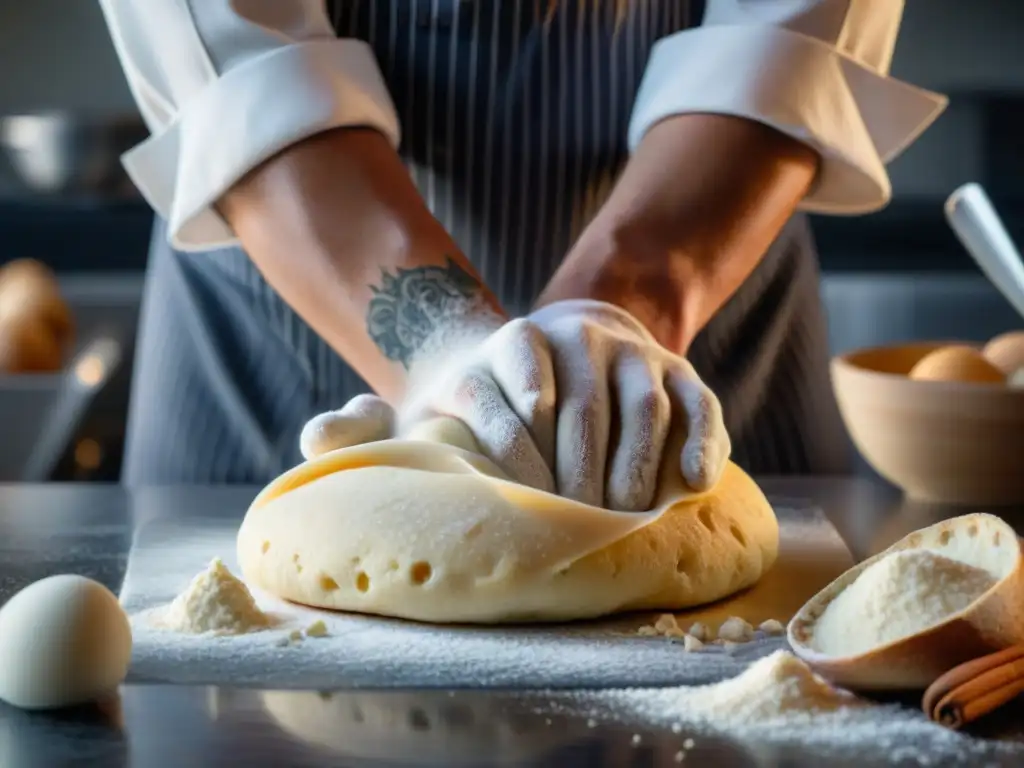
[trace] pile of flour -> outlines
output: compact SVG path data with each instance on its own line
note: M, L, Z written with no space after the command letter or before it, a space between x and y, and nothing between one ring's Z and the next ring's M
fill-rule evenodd
M867 568L829 604L816 624L811 642L816 651L833 656L852 656L918 633L942 621L967 607L997 582L996 577L986 571L926 549L909 549L889 554Z
M656 726L677 732L688 754L695 744L698 753L684 759L688 763L698 760L701 738L727 738L746 743L798 747L806 758L808 750L820 761L849 759L859 761L884 759L888 764L933 766L954 764L993 765L1020 750L1019 746L978 740L931 723L919 710L892 705L875 704L829 684L788 651L779 650L755 662L736 677L705 686L607 691L573 695L569 704L552 699L551 712L590 715L595 726L599 718L633 726Z
M219 558L215 558L206 569L195 576L187 588L163 610L157 613L156 623L162 628L177 632L191 634L213 633L218 634L243 634L268 628L271 624L270 618L258 606L245 584L235 577Z
M834 687L811 671L807 665L788 651L779 650L753 663L740 676L710 685L676 689L673 694L673 708L691 722L748 727L771 726L781 721L807 720L817 714L871 705L846 691Z

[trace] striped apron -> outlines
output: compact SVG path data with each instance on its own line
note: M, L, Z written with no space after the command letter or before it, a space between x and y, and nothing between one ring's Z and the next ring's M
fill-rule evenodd
M579 232L602 203L627 157L627 122L651 46L659 38L694 24L687 0L631 0L621 10L613 0L342 0L329 6L339 35L365 39L375 50L404 127L402 154L431 210L448 229L511 314L527 312ZM173 252L159 223L154 233L143 305L123 477L129 485L189 483L264 483L301 460L297 437L307 418L337 406L369 387L273 292L241 249L225 249L200 254ZM721 399L737 463L754 474L842 473L851 460L828 380L826 328L819 297L818 272L807 221L800 215L790 222L757 269L693 344L689 360Z

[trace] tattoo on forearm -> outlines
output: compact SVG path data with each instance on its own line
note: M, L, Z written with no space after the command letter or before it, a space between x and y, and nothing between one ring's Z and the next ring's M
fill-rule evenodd
M468 272L448 256L445 266L430 266L396 270L393 274L382 270L382 282L380 286L370 286L373 295L367 311L367 328L370 337L387 358L397 362L407 369L428 342L444 332L446 328L485 303L481 284Z

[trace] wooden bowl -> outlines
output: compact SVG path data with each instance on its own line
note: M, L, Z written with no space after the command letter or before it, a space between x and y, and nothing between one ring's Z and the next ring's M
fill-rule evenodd
M794 652L821 675L838 685L854 690L923 690L942 674L960 664L1024 641L1024 561L1020 541L1011 526L996 516L978 513L955 518L911 533L884 551L850 569L809 600L797 613L787 628L788 640ZM829 656L814 648L815 625L829 604L867 568L894 551L923 548L985 570L998 579L997 583L963 610L950 615L946 620L919 633L853 656Z
M907 375L917 362L932 351L956 342L934 342L859 350L834 358L831 367L833 387L845 425L861 455L878 473L916 500L958 504L1010 505L1024 504L1024 390L1005 385L911 380Z

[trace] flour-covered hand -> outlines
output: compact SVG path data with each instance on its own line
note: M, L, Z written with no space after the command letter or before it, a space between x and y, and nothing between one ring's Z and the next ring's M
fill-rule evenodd
M547 343L554 364L557 393L557 413L554 469L558 493L584 502L625 511L648 509L653 503L662 460L678 460L685 482L696 490L706 490L718 482L731 450L718 399L702 381L688 361L661 346L637 319L612 304L589 300L557 301L531 314L526 320L541 332ZM664 455L674 420L687 436L679 459Z
M455 417L471 431L482 451L514 481L596 506L635 512L652 506L663 459L678 461L685 481L697 491L717 484L731 450L718 401L685 359L661 347L637 320L620 308L600 301L562 301L496 328L466 329L409 366L408 395L394 413L381 399L361 395L342 409L315 417L303 432L303 455L308 456L386 436L415 437L417 426L439 416ZM678 459L664 455L674 420L687 435Z
M468 327L461 338L455 334L431 356L419 358L410 368L407 397L397 410L397 436L404 436L414 432L417 425L439 416L452 417L462 422L472 433L482 452L515 481L547 492L557 492L552 470L554 466L556 384L553 361L543 334L535 325L523 319L515 319L485 333Z

